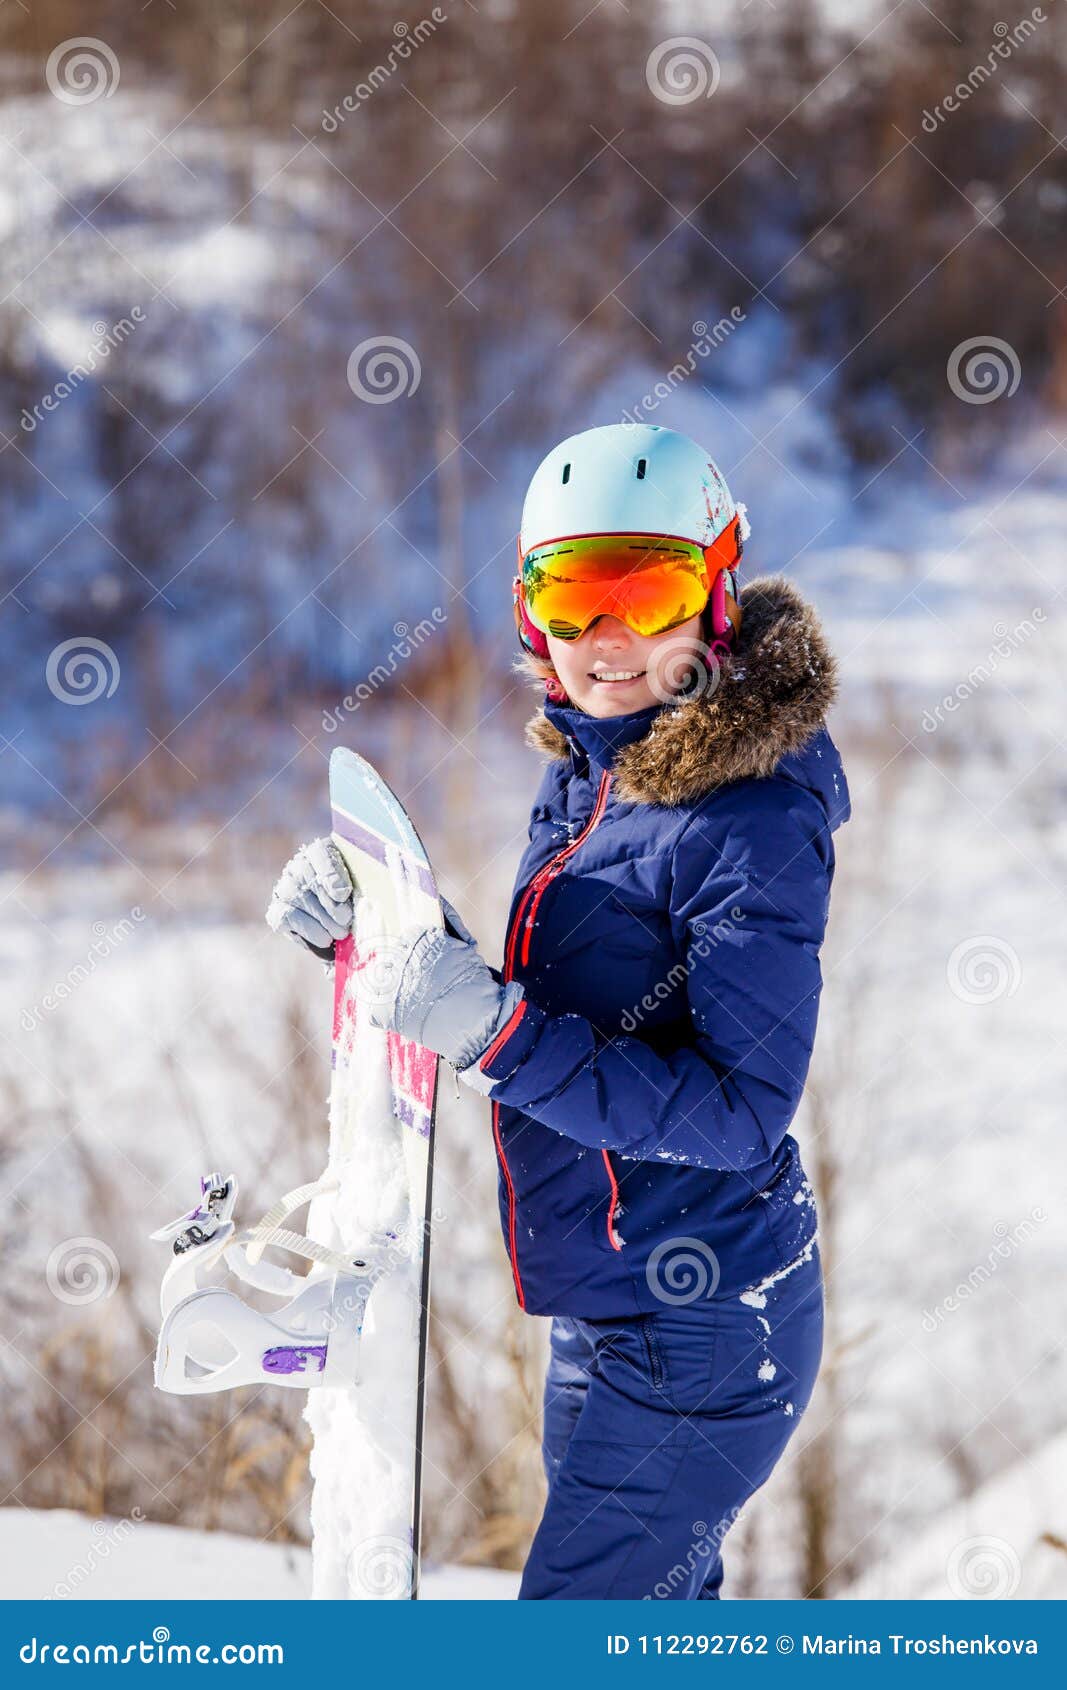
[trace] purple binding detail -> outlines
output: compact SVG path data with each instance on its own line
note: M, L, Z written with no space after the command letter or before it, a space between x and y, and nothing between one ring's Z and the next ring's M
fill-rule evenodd
M201 1186L201 1203L185 1219L192 1220L209 1213L204 1201L214 1186L209 1176L201 1176L200 1182Z
M309 1360L317 1361L319 1373L325 1370L327 1346L323 1344L303 1346L278 1346L267 1351L263 1355L261 1365L266 1373L287 1374L305 1371Z
M198 1220L211 1218L210 1206L204 1204L204 1200L214 1187L212 1180L206 1176L201 1176L200 1180L201 1188L201 1201L199 1205L181 1218L180 1224L187 1225Z

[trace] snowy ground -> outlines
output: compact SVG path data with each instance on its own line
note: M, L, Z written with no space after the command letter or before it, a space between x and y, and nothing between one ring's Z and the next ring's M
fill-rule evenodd
M1067 1599L1067 1434L1062 1434L1031 1458L1015 1463L962 1502L949 1509L909 1545L903 1545L895 1556L873 1567L842 1594L848 1598L903 1598L938 1599L972 1595L977 1597L1061 1600Z
M61 1599L93 1600L166 1598L189 1600L254 1600L307 1599L311 1586L310 1551L223 1533L207 1533L144 1522L95 1519L66 1510L38 1511L8 1507L0 1511L0 1556L5 1566L5 1595L8 1600ZM840 1592L844 1599L1065 1599L1067 1586L1067 1437L1060 1437L1034 1460L1010 1469L942 1517L913 1543ZM432 1600L511 1600L517 1596L520 1575L494 1569L430 1564L423 1567L421 1597Z
M5 1567L5 1596L7 1600L72 1599L264 1600L305 1599L311 1594L310 1552L289 1546L264 1543L226 1533L206 1533L143 1522L93 1519L65 1510L41 1512L8 1507L0 1511L0 1557ZM421 1596L433 1600L511 1599L517 1594L518 1576L489 1569L425 1566Z

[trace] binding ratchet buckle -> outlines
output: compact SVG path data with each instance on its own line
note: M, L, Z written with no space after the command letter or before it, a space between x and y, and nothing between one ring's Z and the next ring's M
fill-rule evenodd
M316 1197L338 1191L338 1179L328 1177L285 1194L254 1227L238 1231L232 1217L238 1189L235 1176L213 1172L201 1178L201 1200L195 1209L150 1235L155 1240L172 1242L173 1256L161 1286L162 1321L155 1360L155 1386L173 1394L203 1394L244 1385L271 1383L295 1388L350 1387L359 1383L360 1343L370 1294L387 1265L381 1252L350 1258L286 1227L289 1217ZM219 1280L227 1270L258 1291L289 1300L275 1312L262 1312ZM261 1259L270 1245L304 1257L313 1265L305 1276Z

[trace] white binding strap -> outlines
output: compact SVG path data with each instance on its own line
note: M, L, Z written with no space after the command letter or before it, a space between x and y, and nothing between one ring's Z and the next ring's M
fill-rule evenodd
M236 1236L232 1244L242 1247L248 1264L254 1268L259 1264L264 1250L271 1245L302 1256L338 1272L352 1273L352 1259L300 1233L291 1231L281 1224L317 1196L339 1191L340 1183L336 1177L327 1177L292 1190L277 1201L254 1227L242 1229Z

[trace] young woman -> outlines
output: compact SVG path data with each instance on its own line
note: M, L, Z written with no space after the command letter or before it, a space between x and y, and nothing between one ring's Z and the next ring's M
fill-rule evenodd
M445 928L407 934L393 999L376 1019L442 1054L491 1103L503 1231L519 1306L553 1318L542 1440L549 1495L522 1579L522 1598L717 1598L722 1580L721 1541L746 1500L768 1479L812 1393L822 1348L822 1287L813 1196L790 1131L811 1057L821 983L819 959L834 868L833 830L850 814L846 782L824 720L835 691L834 662L811 609L782 576L735 587L746 524L718 470L698 444L668 429L619 424L567 439L538 468L524 504L514 602L523 664L545 685L546 702L526 727L529 742L548 756L509 913L502 970L490 969L450 905ZM267 919L325 956L352 925L354 888L327 839L298 852L279 882Z

